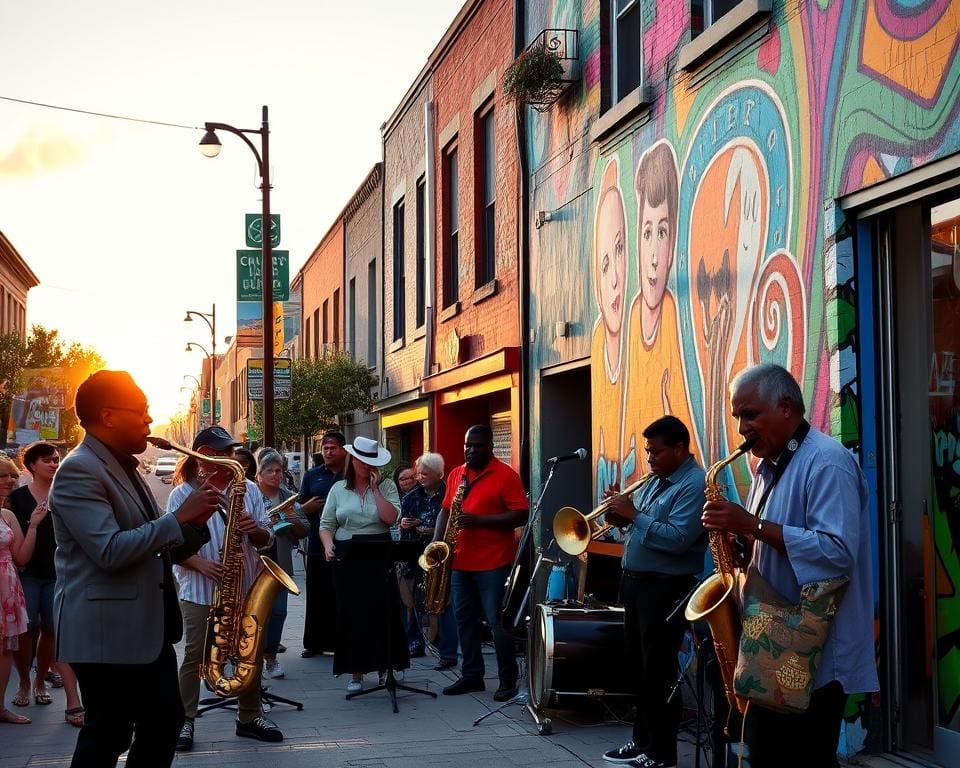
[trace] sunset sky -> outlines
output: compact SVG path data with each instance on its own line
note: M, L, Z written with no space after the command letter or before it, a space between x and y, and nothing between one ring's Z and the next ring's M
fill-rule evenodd
M262 104L270 107L272 210L282 216L282 249L290 250L292 277L381 154L380 130L462 4L461 0L354 3L313 0L263 2L199 3L173 0L160 4L114 0L78 3L37 0L0 5L0 96L197 127L208 120L259 129ZM27 320L59 329L63 337L95 347L113 368L128 368L148 393L155 421L165 421L189 401L183 374L199 375L202 352L184 352L187 340L210 346L210 330L201 322L183 323L185 309L206 311L217 302L219 351L236 328L235 250L243 247L244 214L261 210L254 156L238 137L221 134L223 149L218 159L203 158L197 146L203 131L100 118L0 99L0 228L42 281L29 295Z

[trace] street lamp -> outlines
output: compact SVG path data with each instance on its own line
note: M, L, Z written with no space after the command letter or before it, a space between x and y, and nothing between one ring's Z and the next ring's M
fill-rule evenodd
M201 153L208 157L217 157L222 146L215 131L222 130L235 134L246 143L256 158L261 182L260 187L262 194L262 341L264 362L263 369L263 445L274 445L274 373L273 364L274 356L272 326L273 308L273 274L270 209L269 140L268 107L263 105L261 129L238 129L225 123L207 122L203 125L206 131L200 142ZM262 153L258 151L246 134L255 134L260 136Z
M185 351L189 352L196 348L204 352L207 356L210 362L210 381L209 394L211 421L211 425L216 423L215 420L215 384L213 374L213 359L209 352L200 344L193 342L187 342Z
M215 375L216 353L216 307L214 302L211 313L205 313L193 310L187 310L184 318L184 322L192 322L194 316L201 318L210 327L212 344L211 351L211 392L215 394ZM213 399L215 395L211 394L211 424L216 424L217 420L214 407L215 403Z

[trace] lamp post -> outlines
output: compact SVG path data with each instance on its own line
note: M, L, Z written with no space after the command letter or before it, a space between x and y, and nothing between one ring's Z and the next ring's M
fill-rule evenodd
M274 442L274 374L273 365L274 355L272 330L273 304L273 274L270 205L268 107L263 105L261 129L239 129L224 123L206 122L204 126L206 132L200 142L201 152L208 157L217 157L222 146L215 131L222 130L235 134L246 143L256 158L261 182L260 187L262 194L262 315L263 377L263 445L272 446ZM260 136L261 153L246 135L255 134Z
M216 424L217 420L215 410L215 386L216 342L216 306L214 302L211 313L205 313L193 310L187 310L184 318L184 322L192 322L194 316L201 318L210 328L212 345L210 359L211 357L211 424Z
M193 342L188 342L185 349L187 352L191 351L194 347L204 352L207 356L210 363L210 382L209 393L211 424L212 426L215 422L215 384L213 374L213 359L209 352L200 344Z

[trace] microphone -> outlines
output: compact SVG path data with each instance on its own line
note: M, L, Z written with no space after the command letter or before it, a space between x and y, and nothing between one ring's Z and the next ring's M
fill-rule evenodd
M548 464L554 464L570 460L581 460L586 459L588 454L586 449L582 448L578 448L575 452L549 458L547 461Z

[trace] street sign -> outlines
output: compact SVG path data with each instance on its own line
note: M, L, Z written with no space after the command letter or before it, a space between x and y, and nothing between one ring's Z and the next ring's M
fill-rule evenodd
M237 301L260 301L262 297L262 254L260 250L237 250ZM289 301L289 252L285 250L272 251L273 275L273 300L279 302Z
M209 399L203 399L201 405L201 413L203 418L209 419L209 412L210 410ZM221 400L216 400L216 418L218 422L221 418Z
M262 246L263 238L263 221L262 214L245 214L245 227L246 245L250 248ZM271 224L270 230L271 232L271 244L274 248L278 246L281 238L280 219L280 214L270 214Z
M274 358L274 400L287 399L291 398L291 360L287 358ZM251 400L263 400L263 368L264 362L263 358L250 358L247 362L247 397Z

